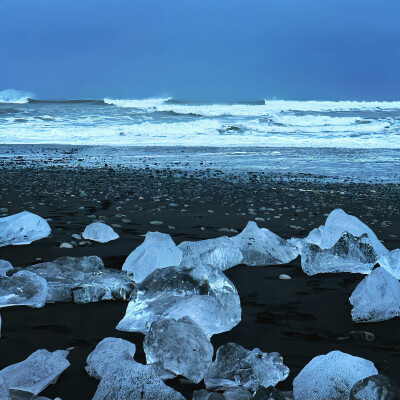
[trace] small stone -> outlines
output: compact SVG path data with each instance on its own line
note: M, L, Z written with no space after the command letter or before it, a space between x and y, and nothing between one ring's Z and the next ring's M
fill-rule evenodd
M73 234L71 235L72 237L73 238L77 240L82 240L82 239L81 235L77 234Z
M279 277L280 280L291 280L291 277L289 275L285 274L280 274Z
M69 248L67 249L73 248L73 245L69 243L65 242L61 244L60 247L61 248Z
M163 222L161 221L151 221L150 224L155 225L163 225Z

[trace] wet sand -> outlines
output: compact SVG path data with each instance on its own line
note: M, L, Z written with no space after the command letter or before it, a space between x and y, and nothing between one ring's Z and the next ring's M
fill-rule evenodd
M255 173L248 173L233 177L221 171L207 170L178 173L167 169L58 168L12 167L0 169L0 206L8 209L7 215L27 210L48 218L53 231L51 236L27 246L11 246L0 248L0 259L9 260L14 266L21 267L67 255L73 256L96 255L104 260L106 267L121 268L126 256L143 241L143 233L156 230L171 234L176 243L234 234L244 228L247 221L257 219L258 226L267 228L285 238L303 237L312 229L324 223L327 213L339 207L356 216L369 225L389 249L400 248L400 186L396 184L337 182L302 175L281 177ZM277 386L283 390L291 390L292 381L302 367L314 356L337 349L372 360L380 372L392 376L397 376L400 369L400 319L370 324L355 324L351 321L349 296L363 277L357 274L345 274L306 276L300 268L300 260L296 259L290 265L257 267L237 266L225 272L238 289L242 305L242 322L231 331L212 337L214 348L231 341L250 349L257 347L266 352L278 351L291 371L288 379ZM21 361L40 348L52 350L74 347L69 356L71 366L61 376L58 382L44 391L43 395L71 400L92 398L98 383L84 372L85 359L99 341L108 336L118 336L133 342L137 345L136 361L145 362L142 344L144 335L117 331L115 327L124 314L127 302L102 302L90 304L50 304L40 309L13 307L0 310L3 322L0 344L0 368ZM60 243L73 241L71 234L82 232L85 226L96 220L105 220L120 235L120 239L106 244L74 245L73 249L59 249ZM182 378L167 382L190 399L195 387ZM375 342L365 342L354 339L341 339L357 329L375 333ZM293 280L286 281L277 279L281 273L289 274ZM150 221L163 221L162 225L152 225Z

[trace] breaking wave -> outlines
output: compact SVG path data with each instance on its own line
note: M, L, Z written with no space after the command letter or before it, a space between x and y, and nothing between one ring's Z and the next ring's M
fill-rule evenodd
M29 92L20 91L13 89L8 89L0 91L0 103L21 104L28 103L30 99L34 97L34 94Z

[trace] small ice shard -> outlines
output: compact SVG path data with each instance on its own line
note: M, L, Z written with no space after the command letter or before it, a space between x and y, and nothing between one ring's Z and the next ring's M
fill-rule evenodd
M129 299L134 289L134 283L126 273L126 272L109 268L105 268L102 260L96 256L88 256L80 258L68 257L62 257L50 262L41 263L25 268L24 271L29 271L46 280L49 288L46 302L68 302L73 301L77 303L83 303L94 302L102 300L120 300L125 301Z
M10 277L6 276L0 276L0 308L3 307L24 305L36 308L39 308L44 306L48 292L48 286L46 280L35 274L29 271L21 270Z
M86 369L89 375L101 381L93 398L95 400L108 400L113 399L136 400L148 399L157 400L184 400L183 396L171 388L164 384L160 376L161 368L155 364L143 365L136 362L133 358L136 348L134 344L122 339L110 337L103 340L98 344L93 352L88 356Z
M338 351L333 351L325 355L321 355L314 358L303 368L297 377L293 380L293 393L295 400L348 400L351 389L357 381L378 373L373 363L370 361Z
M11 270L13 267L10 262L9 262L5 260L0 260L0 276L6 276L8 270Z
M11 245L24 245L32 243L34 241L45 238L51 233L51 229L47 221L39 216L24 210L23 212L3 218L0 218L0 247Z
M5 382L1 375L0 376L0 399L3 400L11 400L10 393L9 395L9 390L5 383Z
M355 217L347 214L342 209L336 209L330 213L326 221L325 225L313 230L305 239L291 239L291 242L298 247L301 255L301 262L304 272L309 275L321 273L328 273L347 272L369 274L379 259L389 252L378 239L371 229Z
M205 389L199 389L201 390L194 391L193 395L192 400L227 400L224 395L221 394L216 392L212 392Z
M205 330L209 336L215 333L219 333L230 330L240 322L241 316L240 298L234 285L219 269L204 266L200 268L169 267L156 270L143 281L137 285L128 306L124 317L117 326L118 330L147 333L152 322L162 317L172 317L176 318L187 316L191 318Z
M133 279L137 283L141 282L156 269L179 265L182 258L182 252L175 244L170 235L157 232L148 232L143 243L134 250L128 257L123 265L122 269L133 275Z
M233 242L228 237L224 236L219 238L196 241L187 241L183 242L178 246L182 251L182 257L181 266L190 267L195 267L205 265L225 270L241 263L243 256L240 250L236 248Z
M250 392L246 389L240 387L236 387L234 388L230 388L225 391L224 392L223 394L226 400L250 400L252 397L251 392Z
M400 249L396 249L382 256L378 261L381 267L385 268L388 271L394 276L398 279L400 279Z
M4 380L6 386L10 389L16 389L26 391L36 395L44 390L49 384L54 383L62 372L68 368L70 364L66 358L68 354L68 351L59 350L52 352L42 349L33 353L25 360L19 363L8 366L0 371L0 375Z
M242 252L243 256L242 263L251 266L260 266L286 264L288 263L297 257L299 253L296 247L287 241L267 229L258 227L256 222L250 220L243 231L231 239L235 246Z
M259 388L252 398L254 400L294 400L294 398L292 394L292 392L282 392L277 389L274 387L270 387L266 388L262 386L259 387Z
M393 379L389 378L384 375L378 374L366 378L359 381L355 384L351 390L349 400L396 400L400 399L400 384Z
M375 322L387 320L400 315L400 282L390 273L382 267L378 267L362 280L351 295L350 302L353 306L352 317L355 322Z
M198 383L203 379L205 372L211 365L214 351L209 338L205 333L201 327L188 317L185 317L178 320L172 319L160 319L152 323L144 341L144 349L148 363L161 363L165 369L171 371L176 374L184 376L193 382Z
M110 241L115 240L119 238L119 236L111 227L104 223L100 222L95 222L88 225L85 229L82 235L84 239L90 240L102 243L106 243Z
M237 344L229 343L217 349L216 359L206 373L204 378L205 384L208 389L219 390L227 389L233 387L242 387L253 391L257 390L259 386L275 386L277 383L286 379L289 373L289 369L284 365L282 357L277 353L263 353L260 349L256 348L250 351Z

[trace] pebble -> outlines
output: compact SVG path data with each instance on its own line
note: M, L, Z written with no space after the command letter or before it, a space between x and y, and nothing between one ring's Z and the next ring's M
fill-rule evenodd
M265 219L261 217L257 217L253 219L255 219L255 221L261 222L265 222Z
M289 275L285 274L280 274L279 277L280 280L291 280L291 277Z
M8 209L6 208L0 208L0 212L3 213L7 213L8 211Z
M74 248L72 247L74 246L69 243L65 242L61 244L60 247L61 248Z
M155 225L163 225L163 222L161 221L151 221L150 224Z
M81 235L77 234L72 234L72 236L71 234L72 238L78 240L82 240L82 239Z
M169 224L168 229L174 230L172 229L177 229L173 226L170 226Z

